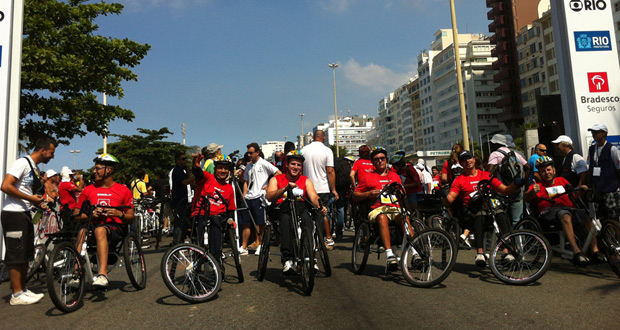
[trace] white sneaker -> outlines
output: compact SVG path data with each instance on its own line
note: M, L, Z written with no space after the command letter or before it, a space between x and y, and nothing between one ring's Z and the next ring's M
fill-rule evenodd
M286 274L290 274L295 272L295 268L294 264L292 260L287 260L284 265L283 268L283 273Z
M319 268L318 261L315 257L314 262L314 269L317 271L319 271Z
M259 245L256 249L254 253L254 255L259 256L261 251L261 246Z
M109 284L107 277L104 275L100 274L96 276L92 284L93 286L102 287L107 287Z
M239 253L241 256L248 255L248 250L243 248L244 247L240 247L239 249Z
M12 295L11 294L10 305L29 305L34 304L39 302L42 298L39 298L31 296L23 292L22 292L17 295L19 296Z
M35 293L27 289L23 293L25 294L32 297L41 299L45 296L44 295L43 293Z

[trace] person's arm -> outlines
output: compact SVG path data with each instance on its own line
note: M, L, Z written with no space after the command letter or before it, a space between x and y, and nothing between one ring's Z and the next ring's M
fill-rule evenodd
M380 190L375 190L363 191L356 191L358 190L354 191L353 196L354 201L361 201L367 199L374 199L380 192Z
M452 189L444 199L444 205L449 206L455 201L458 196L458 194L456 191L452 191Z
M247 181L244 181L243 184L243 196L245 197L248 191L248 186Z
M336 186L335 181L336 183L335 176L335 171L333 167L328 166L326 167L328 176L328 180L331 190L331 191L334 196L335 200L339 200L339 196L336 190Z
M524 195L524 200L525 202L529 202L535 198L537 194L540 190L540 184L534 183L530 188Z
M350 179L353 191L356 187L356 172L355 170L351 170L350 175Z
M283 189L278 189L277 184L277 179L273 176L268 183L267 192L267 199L272 203L276 201L283 195L286 190L286 187L282 188Z
M18 180L16 177L10 174L6 174L1 186L0 190L6 194L16 199L26 200L33 204L33 205L38 206L44 201L42 195L28 195L20 191L15 185Z

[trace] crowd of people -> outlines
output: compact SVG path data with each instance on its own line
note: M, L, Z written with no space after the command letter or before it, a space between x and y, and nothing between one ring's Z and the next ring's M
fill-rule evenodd
M45 207L46 203L56 203L73 210L76 217L83 220L88 216L79 210L86 201L98 206L92 212L98 259L105 264L109 240L126 235L127 226L134 220L134 203L149 195L168 200L160 212L171 215L173 245L183 243L187 238L189 220L210 221L209 249L219 259L221 252L221 223L232 217L236 210L241 236L240 255L260 254L261 239L267 220L280 224L280 233L289 233L290 216L283 204L288 190L303 196L324 216L325 244L329 250L343 238L344 216L346 208L376 224L386 253L386 265L389 270L398 267L398 261L391 247L388 224L393 221L402 228L410 217L402 217L393 199L378 196L383 187L393 182L401 183L407 195L405 208L415 215L422 197L429 194L441 196L455 218L459 219L463 231L461 235L462 244L469 245L473 230L476 250L475 264L481 266L486 264L482 246L483 225L488 214L485 210L470 203L481 180L489 180L494 190L507 197L508 207L497 216L498 224L507 233L528 209L544 221L556 221L561 224L573 249L575 263L602 262L606 259L593 240L590 257L583 254L575 240L573 226L592 227L592 222L563 195L550 204L549 199L573 187L592 188L599 204L598 212L607 217L617 217L620 200L620 158L617 148L606 141L608 129L603 123L589 128L595 142L588 150L587 160L573 150L573 140L564 134L552 141L563 159L555 163L547 154L547 145L537 144L529 161L520 153L509 135L495 134L490 141L490 155L485 160L456 143L443 166L428 168L423 158L411 163L402 150L390 155L381 147L360 146L358 159L349 156L335 159L332 151L325 144L325 133L319 129L314 133L313 142L297 151L293 142L286 142L284 150L274 154L273 162L267 161L258 144L254 142L247 145L247 151L241 159L236 160L222 153L223 145L212 143L202 149L200 153L189 156L182 151L174 155L175 165L168 174L158 173L158 179L147 183L145 171L140 171L128 186L115 181L113 176L120 161L108 153L94 158L93 183L87 186L83 176L65 167L58 173L51 169L39 175L38 164L44 164L54 157L56 142L49 138L39 139L33 152L28 156L18 159L8 171L0 189L7 196L1 216L7 250L5 260L8 266L12 290L10 305L37 303L43 296L27 289L25 279L28 261L32 260L34 235L30 211L35 207ZM281 244L283 274L296 272L292 259L292 237L282 234L275 240ZM108 285L106 267L101 267L92 285L104 287ZM326 206L336 208L337 222L332 234ZM302 224L307 225L311 220L306 212L302 212ZM82 231L78 236L78 251L86 234ZM165 231L169 225L166 215Z

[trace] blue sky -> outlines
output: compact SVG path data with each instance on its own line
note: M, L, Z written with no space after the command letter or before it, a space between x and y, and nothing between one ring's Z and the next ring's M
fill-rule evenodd
M437 29L451 28L449 0L261 0L252 1L208 0L116 0L126 6L121 15L102 17L98 20L101 35L130 39L153 46L141 65L133 69L139 76L138 82L124 83L125 97L121 100L108 98L108 104L118 104L133 111L136 117L133 122L114 121L109 126L111 133L131 135L139 128L157 129L167 126L174 134L170 140L182 143L181 124L186 122L186 140L188 145L206 145L214 141L224 145L224 154L237 149L244 151L247 143L286 139L294 141L301 131L300 113L305 113L303 130L307 131L334 115L333 75L329 63L337 62L336 77L339 116L349 113L376 115L379 100L415 75L417 56L421 50L428 49ZM97 148L102 148L102 139L93 133L57 148L56 157L46 167L58 170L64 165L73 166L74 159L68 150L77 149L82 151L77 158L77 168L89 168ZM483 0L455 0L459 33L488 33L487 9Z

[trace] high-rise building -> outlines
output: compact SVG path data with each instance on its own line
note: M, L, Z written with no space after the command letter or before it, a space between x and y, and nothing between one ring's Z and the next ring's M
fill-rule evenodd
M345 147L347 151L347 155L357 155L357 151L360 146L366 143L368 133L372 127L372 119L367 115L361 115L363 116L342 117L338 116L338 143L340 147ZM326 144L331 145L335 145L336 143L335 139L336 133L334 120L330 118L329 122L320 124L313 128L313 133L317 130L323 130L326 135Z

